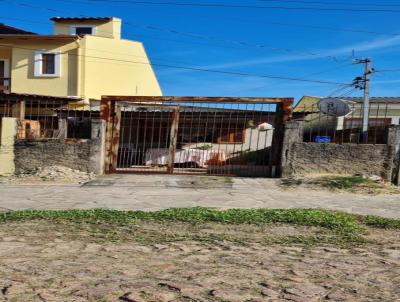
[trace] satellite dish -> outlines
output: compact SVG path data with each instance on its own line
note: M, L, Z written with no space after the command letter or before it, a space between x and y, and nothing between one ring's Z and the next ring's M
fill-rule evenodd
M319 104L319 108L320 112L329 116L333 116L337 117L344 116L350 113L351 109L347 101L341 99L335 98L324 98L320 100Z

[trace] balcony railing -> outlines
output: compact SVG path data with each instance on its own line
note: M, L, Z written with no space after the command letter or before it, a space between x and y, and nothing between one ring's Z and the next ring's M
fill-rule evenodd
M10 92L11 88L11 78L8 78L0 77L0 92Z

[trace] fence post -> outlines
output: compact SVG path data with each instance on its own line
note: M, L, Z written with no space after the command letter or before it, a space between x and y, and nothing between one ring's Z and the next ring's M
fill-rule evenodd
M25 125L24 121L25 117L25 101L18 101L18 102L12 105L12 110L11 108L12 113L12 117L16 118L18 127L17 132L17 139L25 139Z
M109 174L115 172L117 168L118 154L120 134L121 116L121 108L116 101L104 97L101 101L101 119L105 121L106 130L106 136L104 142L105 157L105 161L104 170L105 174Z
M90 157L91 165L91 172L93 172L100 175L104 174L105 154L105 132L106 124L104 120L98 119L92 119L91 124L91 153Z
M304 121L290 121L285 125L285 129L283 142L281 168L283 178L284 177L288 177L293 175L293 168L291 164L294 155L292 154L293 152L294 144L303 142L303 135Z
M393 167L392 178L392 182L396 185L400 186L400 125L393 125L388 128L388 136L387 141L388 145L392 147L394 150L394 154L395 154L394 158Z
M272 164L276 167L275 173L271 173L272 177L282 177L282 154L285 131L285 127L286 123L290 121L292 114L293 109L292 107L293 99L284 99L282 103L278 103L277 105L275 121L275 127L273 135L271 155Z
M58 121L58 126L59 132L57 137L60 139L67 139L68 137L68 121L67 116L61 115L60 114Z
M175 160L175 156L177 144L178 129L179 121L179 112L180 114L179 108L175 108L172 113L172 119L170 135L169 150L168 159L168 163L167 172L171 174L173 173L174 169Z

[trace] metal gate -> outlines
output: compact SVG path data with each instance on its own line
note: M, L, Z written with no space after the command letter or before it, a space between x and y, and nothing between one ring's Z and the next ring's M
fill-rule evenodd
M279 175L284 123L289 119L293 99L243 98L168 97L103 97L102 102L102 117L107 123L106 147L107 151L105 168L107 173L161 173L265 177L273 177Z

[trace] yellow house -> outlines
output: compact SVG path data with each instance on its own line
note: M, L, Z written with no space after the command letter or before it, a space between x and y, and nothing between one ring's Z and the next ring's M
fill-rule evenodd
M87 101L93 99L99 100L102 95L126 95L161 96L162 94L158 81L142 43L121 38L121 20L113 17L99 18L66 18L56 17L51 19L54 23L54 35L18 34L0 34L0 92L46 95L61 97L81 98Z

